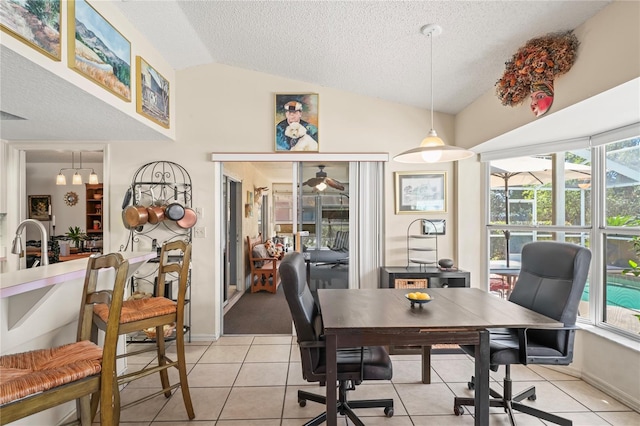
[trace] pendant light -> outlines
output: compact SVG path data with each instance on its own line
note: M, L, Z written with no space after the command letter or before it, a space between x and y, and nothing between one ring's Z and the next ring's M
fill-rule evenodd
M431 39L431 129L421 143L419 147L404 152L395 156L394 160L398 162L407 163L431 163L455 161L471 157L475 153L465 149L453 146L445 145L442 139L437 134L434 128L433 112L434 108L433 95L433 39L442 33L442 28L436 24L427 24L421 28L421 33Z
M61 168L58 175L56 177L56 185L66 185L66 178L62 171L67 170L74 170L74 174L72 178L72 185L83 185L82 177L79 172L82 170L91 170L89 177L89 184L99 184L98 177L93 168L82 168L82 152L80 152L80 167L75 169L75 154L76 153L72 152L72 168Z

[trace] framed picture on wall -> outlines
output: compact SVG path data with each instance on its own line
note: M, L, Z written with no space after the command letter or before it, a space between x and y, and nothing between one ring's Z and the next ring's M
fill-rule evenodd
M29 195L28 198L28 219L42 220L46 221L50 220L51 204L51 195Z
M0 27L3 31L29 46L57 61L61 61L61 35L60 31L61 15L61 0L19 1L2 0L0 4Z
M131 101L131 43L85 0L68 0L68 66L125 101Z
M446 172L395 172L395 210L396 214L426 213L441 213L446 212Z
M170 93L169 88L169 82L140 56L136 56L137 81L136 88L136 109L138 113L148 118L163 127L169 128L169 97Z
M314 152L319 152L318 125L318 94L275 94L275 152L297 152L301 151Z

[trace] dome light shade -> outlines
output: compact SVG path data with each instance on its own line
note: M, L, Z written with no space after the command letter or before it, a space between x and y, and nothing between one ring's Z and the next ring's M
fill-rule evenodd
M431 109L430 113L431 117L431 129L418 148L411 149L393 157L396 162L411 163L430 163L455 161L471 157L474 153L459 147L447 146L441 138L439 138L433 127L433 111L434 107L433 96L433 38L441 34L442 29L439 25L433 24L429 24L421 27L421 32L431 39Z

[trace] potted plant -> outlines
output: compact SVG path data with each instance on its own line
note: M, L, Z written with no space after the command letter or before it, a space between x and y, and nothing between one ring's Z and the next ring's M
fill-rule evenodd
M74 227L70 226L68 231L66 234L67 237L73 241L76 248L80 248L81 242L82 242L87 239L87 235L77 226Z

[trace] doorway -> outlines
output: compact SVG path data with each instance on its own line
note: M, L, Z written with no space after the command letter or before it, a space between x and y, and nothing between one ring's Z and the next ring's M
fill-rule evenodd
M223 175L223 204L224 208L223 233L225 237L225 241L223 253L223 274L224 278L223 289L223 306L227 311L241 295L244 290L244 284L242 279L240 279L239 268L241 256L241 250L242 229L240 211L242 192L242 186L240 182L229 176Z

